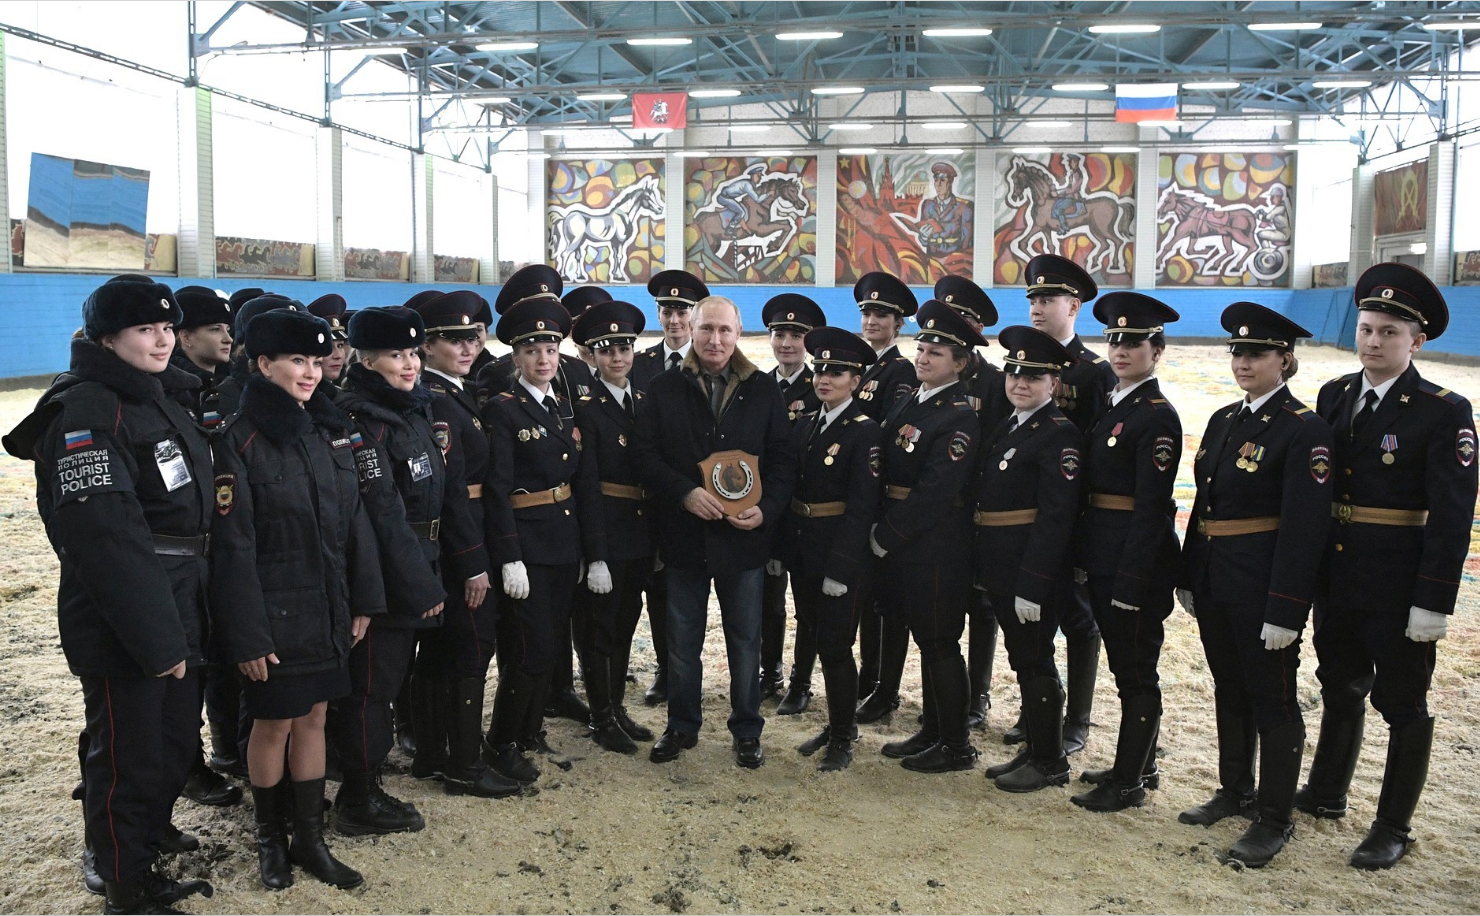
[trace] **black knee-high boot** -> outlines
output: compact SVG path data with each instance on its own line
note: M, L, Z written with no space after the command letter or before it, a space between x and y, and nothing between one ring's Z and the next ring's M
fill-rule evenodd
M978 756L977 751L970 743L967 723L969 679L966 665L959 653L943 658L937 658L927 662L934 699L933 703L939 739L932 747L902 760L902 766L913 771L931 773L965 770L973 768ZM926 709L927 718L933 710Z
M970 681L970 700L967 725L971 728L979 728L985 725L988 711L991 707L990 688L999 633L998 622L989 604L984 599L973 608L969 618L968 666Z
M878 721L896 710L900 703L899 690L909 646L909 628L903 614L898 612L883 618L882 636L880 645L879 678L876 688L864 701L857 711L857 721L862 724Z

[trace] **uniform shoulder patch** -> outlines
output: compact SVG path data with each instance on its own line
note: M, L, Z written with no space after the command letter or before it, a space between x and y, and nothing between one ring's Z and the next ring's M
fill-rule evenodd
M1310 470L1313 478L1317 484L1325 485L1329 478L1332 464L1330 448L1324 446L1316 446L1311 449L1310 456Z
M1106 364L1107 360L1103 356L1097 355L1093 355L1092 362L1098 365L1102 364Z
M1072 421L1060 414L1049 418L1058 426L1072 425Z
M1476 449L1476 435L1475 430L1468 428L1462 428L1457 432L1456 447L1456 455L1461 466L1468 468L1474 462Z
M582 402L589 402L593 400L593 397L590 395L583 395L578 399ZM601 400L605 402L606 398L603 397Z
M450 429L450 423L439 421L432 424L433 439L445 459L449 451L451 442Z
M1168 436L1159 436L1153 441L1152 456L1153 463L1158 471L1164 472L1170 469L1174 462L1176 440Z
M224 517L230 513L235 506L236 474L221 474L214 477L215 501L217 514Z
M971 438L969 434L963 431L956 431L951 437L948 444L948 452L952 461L959 461L965 458L970 446Z
M1065 479L1073 481L1077 478L1082 464L1079 449L1071 448L1062 448L1059 463L1061 472Z
M869 449L868 464L872 477L877 478L881 476L881 471L882 451L880 446L872 446Z

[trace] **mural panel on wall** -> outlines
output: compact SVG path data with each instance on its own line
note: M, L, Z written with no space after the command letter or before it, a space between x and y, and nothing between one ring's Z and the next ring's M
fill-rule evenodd
M1373 178L1374 208L1374 234L1378 236L1425 231L1427 224L1428 194L1428 160L1422 159L1403 166L1377 173Z
M1237 153L1170 152L1159 155L1156 269L1159 286L1289 286L1290 280L1291 237L1293 228L1294 155L1285 152Z
M645 283L655 273L663 269L665 246L665 219L664 163L661 157L635 159L551 160L547 166L547 250L549 263L556 268L567 283Z
M999 156L1000 175L994 235L994 284L1021 285L1024 267L1033 256L1052 253L1068 258L1085 268L1100 286L1130 286L1134 263L1136 154L1070 153Z
M812 284L816 275L816 205L817 159L814 155L776 158L714 157L690 160L685 189L685 235L686 269L710 283Z
M921 153L838 157L836 283L849 286L866 272L884 270L913 285L927 285L948 274L972 276L974 261L975 177L972 156L930 156Z

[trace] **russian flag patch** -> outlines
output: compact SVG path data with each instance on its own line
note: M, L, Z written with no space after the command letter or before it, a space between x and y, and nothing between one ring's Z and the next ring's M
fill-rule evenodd
M84 429L64 433L64 442L66 450L69 451L94 445L94 440L91 430Z
M351 447L357 449L364 446L363 438L359 432L356 431L351 433L350 440Z

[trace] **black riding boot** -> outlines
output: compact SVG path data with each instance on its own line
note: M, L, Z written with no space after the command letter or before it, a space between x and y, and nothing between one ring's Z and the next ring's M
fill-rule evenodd
M1160 721L1160 702L1158 696L1133 696L1123 704L1114 765L1106 778L1090 791L1072 798L1073 803L1088 810L1100 812L1110 812L1143 806L1145 799L1144 775L1148 759L1153 757Z
M778 705L777 715L796 715L807 710L812 696L812 677L817 654L815 642L815 627L804 626L798 621L794 645L794 660L787 692Z
M566 626L564 634L557 634L554 659L551 673L546 679L546 687L541 709L544 717L569 719L583 725L589 724L591 712L574 688L574 673L572 657L572 630Z
M858 687L858 672L850 653L845 661L823 664L822 669L829 715L827 751L817 770L826 772L846 769L852 761L852 746L857 739L856 710Z
M857 721L861 724L875 722L891 714L900 704L899 690L909 646L909 629L903 613L899 611L883 619L878 682L873 692L866 697L857 711ZM935 727L927 722L927 727Z
M636 754L637 746L623 729L615 717L611 692L610 657L589 652L584 655L582 664L587 695L591 712L589 727L592 737L598 745L610 751L625 754Z
M1024 707L1028 718L1030 757L1020 766L995 778L997 787L1010 792L1023 793L1037 791L1047 787L1065 785L1069 779L1069 765L1063 747L1063 724L1064 690L1056 677L1037 677L1023 684Z
M760 681L762 701L778 696L782 689L781 661L783 652L786 623L784 614L767 614L763 612L761 624ZM779 581L782 592L781 602L784 609L784 593L786 578L765 575L765 589L770 590L776 588L774 582Z
M1209 801L1182 812L1177 819L1183 824L1209 826L1231 816L1252 817L1255 798L1254 764L1258 743L1258 737L1252 712L1243 705L1221 697L1215 692L1215 711L1218 742L1220 787Z
M411 689L412 675L411 670L414 665L414 656L408 668L393 705L393 714L395 741L402 751L409 756L414 756L417 749L416 737L412 715L412 702Z
M999 633L998 621L990 607L980 602L969 616L968 666L970 681L970 702L968 716L968 726L973 729L984 727L987 717L987 712L991 707L990 688Z
M1159 722L1157 732L1153 737L1142 772L1142 782L1145 789L1150 790L1159 790L1161 773L1157 761L1157 752L1159 741ZM1098 785L1110 778L1113 772L1113 767L1082 770L1079 777L1080 782L1091 785Z
M630 634L624 645L620 645L611 657L609 672L613 714L618 724L627 735L635 741L649 741L655 737L652 731L632 720L625 706L625 696L631 647Z
M292 886L293 878L289 854L289 843L282 816L276 806L281 793L278 787L267 788L252 786L260 879L263 886L269 890L280 890Z
M307 871L323 883L342 889L353 888L363 883L362 875L334 857L326 845L323 837L324 823L324 811L323 804L325 779L293 782L293 791L295 799L294 834L290 853L291 861Z
M527 710L534 700L537 686L535 679L520 670L510 667L503 670L496 690L491 724L483 751L484 760L500 775L527 785L535 782L541 773L523 753L517 743Z
M922 704L923 712L920 730L905 740L886 743L882 749L882 754L887 757L901 759L912 756L933 747L940 739L939 718L936 712L936 699L931 669L927 666L921 669Z
M1264 866L1281 850L1294 831L1292 816L1293 798L1299 781L1305 736L1305 729L1302 720L1259 731L1260 760L1255 819L1229 851L1229 856L1255 868Z
M444 790L451 795L467 794L485 798L500 798L520 794L522 787L519 782L503 777L484 764L480 757L485 688L485 681L481 678L463 678L452 683L452 705L449 711L449 757L444 772Z
M1067 696L1064 728L1064 751L1066 755L1076 754L1084 748L1090 726L1102 639L1098 634L1086 639L1067 639Z
M1390 732L1387 760L1376 816L1366 837L1353 853L1350 862L1352 866L1370 870L1391 868L1404 856L1412 840L1409 830L1411 819L1426 782L1435 721L1431 716Z
M1362 746L1366 709L1364 700L1356 704L1334 705L1327 703L1324 708L1315 752L1305 785L1295 793L1294 807L1319 819L1339 819L1347 813L1348 805L1347 791L1353 778Z
M412 777L422 780L442 778L449 761L453 687L450 678L425 674L413 675L410 695L411 731L418 738L411 769Z
M879 683L881 650L883 623L876 606L871 604L861 610L858 633L859 649L859 696L864 699L874 693Z
M945 658L929 662L930 679L934 697L934 708L940 739L934 746L902 760L901 765L913 771L930 773L958 771L971 769L978 758L978 752L970 743L967 723L969 678L965 661L958 654Z

